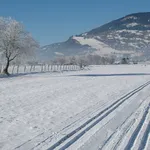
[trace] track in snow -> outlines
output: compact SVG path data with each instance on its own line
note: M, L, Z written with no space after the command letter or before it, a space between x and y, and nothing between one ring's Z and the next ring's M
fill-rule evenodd
M52 150L56 148L58 148L62 150L68 148L70 146L86 133L88 131L101 121L105 118L112 112L115 110L122 104L131 97L137 93L150 84L150 81L144 84L132 91L127 94L116 101L108 107L94 116L90 119L85 122L85 123L80 126L63 137L55 143L50 147L49 146L48 150Z
M149 140L148 142L149 138L148 140L150 132L150 120L149 122L143 136L141 143L139 147L139 150L141 150L145 149L147 144L148 144Z
M116 129L105 142L104 145L99 148L99 150L103 150L101 149L108 150L108 149L115 150L131 150L129 149L136 150L141 150L146 149L146 145L148 145L148 138L150 131L150 100L148 96L144 101L142 101L137 109L118 127Z
M133 146L135 142L137 137L138 137L138 133L139 134L141 129L145 122L145 121L150 109L150 104L149 104L144 113L141 120L140 121L133 133L129 140L127 146L126 144L125 150L130 150ZM147 142L150 127L149 126L150 124L148 124L147 128L141 142L139 149L140 150L144 149L144 148L146 144L146 140Z

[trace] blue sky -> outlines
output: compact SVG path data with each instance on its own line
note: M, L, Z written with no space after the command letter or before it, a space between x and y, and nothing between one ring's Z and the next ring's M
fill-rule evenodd
M22 22L27 30L32 33L35 39L39 41L41 45L46 45L51 43L63 41L68 40L69 36L79 34L92 29L110 21L117 19L131 13L140 12L146 12L150 11L150 0L0 0L0 16L6 17L10 16L15 19Z

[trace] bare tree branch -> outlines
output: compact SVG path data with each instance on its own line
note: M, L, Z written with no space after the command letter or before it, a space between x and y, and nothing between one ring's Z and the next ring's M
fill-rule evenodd
M35 40L32 37L29 33L24 30L23 25L18 22L17 21L10 18L0 18L0 55L1 53L4 57L5 56L7 70L6 67L4 70L7 72L10 62L16 59L17 59L22 56L26 56L27 58L31 56L32 55L34 50L39 47L39 46Z

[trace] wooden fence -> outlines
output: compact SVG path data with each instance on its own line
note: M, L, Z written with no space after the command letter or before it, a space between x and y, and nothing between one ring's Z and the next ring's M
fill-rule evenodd
M75 71L80 70L80 67L76 65L13 65L9 67L9 73L12 74L28 73L44 72L55 72L70 71ZM4 66L2 65L0 65L0 73L2 73Z

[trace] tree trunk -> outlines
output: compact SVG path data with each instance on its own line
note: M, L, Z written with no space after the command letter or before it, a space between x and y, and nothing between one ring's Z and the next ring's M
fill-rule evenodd
M8 71L8 70L10 63L9 59L7 59L6 67L4 68L3 73L9 76L10 75Z

